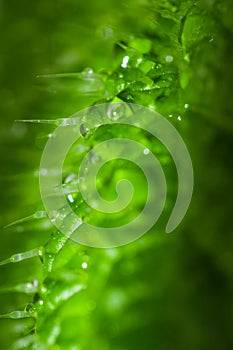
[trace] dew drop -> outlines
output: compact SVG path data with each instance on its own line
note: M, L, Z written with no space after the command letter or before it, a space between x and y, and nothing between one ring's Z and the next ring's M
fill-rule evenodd
M89 74L87 75L90 75L94 73L92 68L89 67L87 68L82 72Z
M129 56L124 56L121 66L123 68L127 68L127 65L129 60Z
M167 63L171 63L173 60L174 59L173 56L169 55L167 55L165 59Z
M72 203L74 202L74 200L71 194L69 194L68 197L69 202Z
M32 282L32 283L34 287L38 287L39 285L39 283L37 279L33 279Z
M88 265L87 262L83 262L82 264L82 268L85 269L89 266Z
M31 216L35 218L38 219L39 219L47 217L47 212L45 211L38 211L34 213L35 214Z
M45 294L46 292L47 294L47 288L44 286L42 286L41 289L41 293Z
M111 105L110 106L107 111L108 118L114 121L116 121L121 118L125 116L125 105L121 103L115 103Z
M86 139L89 138L92 133L88 124L87 123L83 123L82 125L81 123L80 130L81 136Z
M150 153L150 150L147 148L145 148L143 152L146 156L147 155Z

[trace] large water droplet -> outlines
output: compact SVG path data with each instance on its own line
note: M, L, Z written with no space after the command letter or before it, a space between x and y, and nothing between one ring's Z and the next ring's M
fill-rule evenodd
M148 155L150 152L151 151L147 148L145 148L143 152L145 154L143 155Z
M113 103L115 104L110 105L107 111L108 118L114 121L116 121L121 118L125 116L126 109L124 104L120 103Z
M88 139L91 135L92 133L90 127L87 123L83 123L82 125L81 123L80 130L81 136L86 139Z
M165 59L167 63L171 63L173 60L174 59L173 56L169 55L168 54L165 58Z
M92 68L89 67L85 69L84 68L83 72L88 74L89 75L93 74L94 73Z

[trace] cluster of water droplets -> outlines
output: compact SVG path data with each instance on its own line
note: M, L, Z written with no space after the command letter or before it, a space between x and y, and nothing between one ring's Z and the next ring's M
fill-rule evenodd
M108 98L113 100L117 95L120 101L138 102L160 112L164 112L158 101L169 96L168 90L172 88L178 78L176 66L176 58L172 52L163 56L161 62L156 62L150 58L152 47L151 42L140 40L132 40L132 43L123 47L125 51L119 68L115 72L111 73L105 82L100 73L95 73L91 67L79 73L46 75L38 78L43 79L56 79L71 78L77 80L77 89L83 94L91 94L98 93L100 98ZM85 288L85 283L77 283L77 275L71 276L68 284L61 284L56 289L56 282L47 285L36 280L4 289L3 291L14 291L37 295L37 299L33 303L29 303L25 310L10 312L0 317L15 319L29 317L36 318L38 312L46 308L51 312L66 299ZM68 237L56 231L47 244L42 247L15 254L0 262L0 266L10 263L17 263L26 259L37 257L43 264L45 277L52 271L55 258L67 241ZM86 141L91 139L95 130L89 125L89 118L95 118L97 126L101 126L103 121L103 114L97 114L95 109L89 108L86 116L78 124L73 118L41 119L25 119L20 122L50 124L57 126L63 126L76 125L80 132L81 137ZM82 203L77 199L78 187L83 180L74 173L70 173L63 182L63 190L70 205L78 204L80 209ZM119 121L127 112L121 103L109 104L106 113L107 117L111 122ZM18 225L31 220L47 218L47 212L40 210L31 215L13 222L6 226ZM115 308L119 308L124 301L124 296L118 293L109 296L108 302L113 303ZM87 158L90 163L97 163L101 160L101 156L92 150ZM62 211L52 213L52 221L65 220L67 213ZM85 255L81 260L79 268L84 271L88 269L90 265L89 257ZM171 6L166 10L162 10L161 15L167 17L177 12L177 7ZM168 117L182 121L182 115L175 106L174 112L168 113ZM29 337L23 341L25 346L34 340ZM144 156L148 157L150 150L145 147L143 151ZM47 169L40 169L41 175L48 175ZM190 108L186 102L182 108L184 112ZM48 134L48 138L52 138L54 134ZM115 83L110 85L111 79ZM89 210L87 206L85 216ZM88 162L86 167L88 172ZM47 290L51 290L50 295Z

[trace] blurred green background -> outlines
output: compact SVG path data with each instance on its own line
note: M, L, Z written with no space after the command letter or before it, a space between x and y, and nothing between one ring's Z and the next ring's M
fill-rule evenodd
M232 121L233 59L233 17L231 1L149 1L144 0L114 1L41 0L32 2L28 0L0 0L0 115L1 213L0 222L1 232L0 259L40 246L48 240L51 230L47 221L39 222L33 221L3 229L4 225L33 213L41 207L37 172L42 151L48 134L54 130L54 126L15 123L15 119L53 119L66 117L81 109L106 98L105 90L110 91L124 54L121 47L136 38L148 39L152 46L150 53L140 51L144 59L161 64L164 76L172 77L167 89L159 99L156 94L155 106L166 118L170 114L182 116L182 123L173 122L189 147L193 163L195 178L194 196L189 211L179 228L172 235L165 235L162 228L155 229L139 240L128 246L111 250L76 248L81 255L86 254L92 262L87 270L88 280L87 289L64 303L57 312L56 319L60 319L61 327L55 340L48 342L47 329L54 319L48 320L41 332L41 336L48 349L69 349L76 350L95 349L108 350L155 349L162 350L231 349L233 345L233 296L232 175L232 141L233 125ZM41 278L41 262L36 259L0 267L1 293L0 314L25 308L30 299L26 294L3 290L19 283ZM107 77L103 87L87 94L74 78L38 78L37 75L80 72L89 67ZM14 341L22 336L27 328L33 327L33 319L0 319L0 349L11 349ZM129 78L129 92L134 102L147 105L154 96L143 91L135 92L133 79ZM169 67L163 59L169 54L175 58ZM117 97L126 100L124 89ZM183 107L185 102L191 105L187 112ZM74 262L67 265L70 270L75 270ZM169 186L177 188L171 177ZM31 348L26 342L22 348ZM180 43L185 52L176 44Z

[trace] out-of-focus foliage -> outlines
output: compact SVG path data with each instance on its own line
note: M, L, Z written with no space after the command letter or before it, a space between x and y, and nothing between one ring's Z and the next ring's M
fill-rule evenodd
M1 312L7 319L1 319L1 348L24 349L112 350L147 349L229 349L233 346L232 331L233 321L232 288L233 261L231 227L231 200L229 171L232 167L232 109L231 98L233 71L232 67L233 53L232 49L233 29L231 21L233 15L230 1L181 1L145 0L86 2L70 0L30 2L26 1L2 0L0 4L1 36L0 64L1 160L1 196L2 226L33 213L26 221L20 221L2 231L1 257L17 264L1 266ZM68 117L79 110L95 103L113 101L133 102L153 108L173 122L189 146L195 170L195 193L190 209L183 223L172 235L164 235L164 223L171 207L177 188L174 165L162 146L152 143L148 136L132 130L102 128L88 132L88 119L83 125L83 142L88 149L96 142L121 133L130 138L143 139L158 157L168 177L169 198L164 216L156 227L141 239L125 247L104 250L82 247L68 240L53 228L47 219L40 201L38 182L38 168L42 151L57 119ZM77 143L66 161L64 175L64 190L74 198L73 206L84 219L114 225L114 220L124 220L124 216L107 218L87 209L76 191L75 170L82 155L82 150ZM127 176L141 189L144 185L143 175L132 166L115 162L101 172L100 192L109 200L116 193L106 190L106 182ZM36 124L14 123L14 119L52 120L50 124ZM143 191L136 190L135 200L139 209L145 199ZM109 169L116 172L115 178L109 179ZM136 212L127 212L127 220L135 216Z

